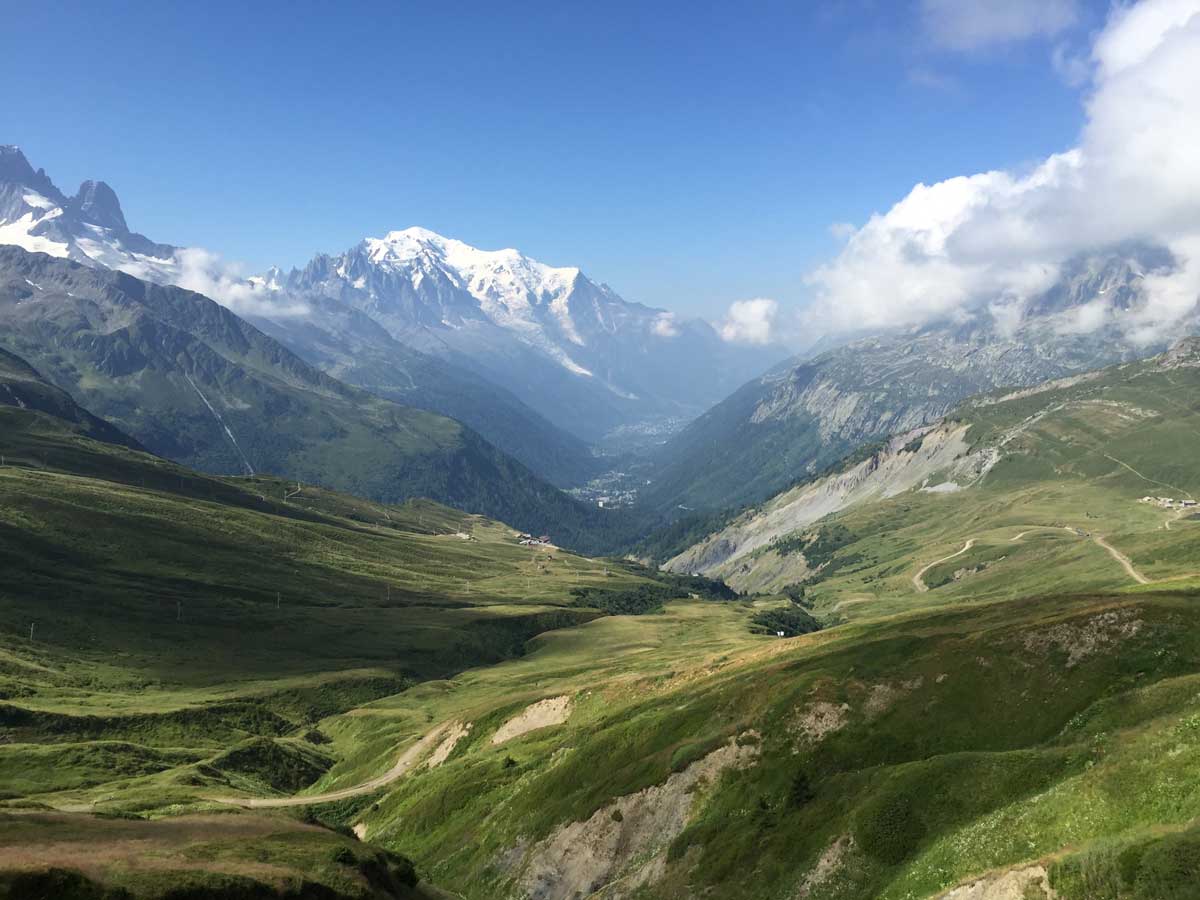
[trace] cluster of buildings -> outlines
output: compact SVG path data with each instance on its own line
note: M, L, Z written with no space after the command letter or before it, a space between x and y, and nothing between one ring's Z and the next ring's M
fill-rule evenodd
M1167 497L1157 497L1148 496L1141 498L1140 502L1152 504L1164 509L1180 510L1187 509L1200 508L1200 502L1188 499L1178 499Z
M611 470L592 479L584 485L571 488L566 492L576 499L606 509L613 509L635 505L638 497L638 487L651 483L639 474L622 470Z
M523 546L538 547L549 547L553 546L549 535L544 535L535 537L527 533L522 533L519 540L519 544Z

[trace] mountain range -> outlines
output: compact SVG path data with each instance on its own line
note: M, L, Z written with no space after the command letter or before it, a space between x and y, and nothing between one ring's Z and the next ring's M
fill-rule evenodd
M594 283L577 268L548 266L513 250L485 251L417 227L366 240L338 255L319 254L301 269L246 278L230 275L211 254L154 242L129 230L115 192L104 182L85 181L74 197L66 197L42 170L35 170L16 146L0 147L0 242L125 272L147 281L199 289L226 304L324 371L397 400L460 419L544 476L562 484L581 481L597 469L585 445L622 426L695 416L786 353L780 346L749 347L725 341L710 324L624 300L606 285Z
M256 283L266 290L306 302L335 301L338 307L358 310L380 324L396 340L477 373L505 387L555 423L592 442L618 426L667 417L693 417L782 355L779 348L749 348L724 341L707 321L681 319L668 312L624 300L606 285L595 283L576 267L549 267L514 250L484 251L417 227L366 240L338 256L319 255L303 268L284 274L274 270Z
M1123 246L1075 259L1050 289L1003 313L984 306L967 316L859 338L810 357L796 357L753 379L673 436L658 450L654 484L645 490L645 503L659 509L720 510L760 503L793 483L807 481L857 448L936 420L970 396L1003 387L1027 386L1121 361L1144 357L1165 349L1169 335L1146 342L1133 342L1122 325L1141 303L1137 282L1147 274L1172 268L1174 261L1166 251L1150 246ZM1085 320L1102 305L1103 320L1094 327Z
M854 450L936 420L969 396L998 388L1025 386L1163 350L1165 338L1133 342L1123 324L1140 305L1139 279L1176 265L1169 252L1146 244L1105 248L1073 260L1050 289L1018 303L1004 297L921 327L822 341L822 352L785 359L777 346L751 348L724 341L710 325L624 300L576 268L547 266L514 250L485 251L417 227L367 239L338 255L319 254L303 267L246 278L230 276L208 255L154 242L129 230L116 195L104 182L86 182L69 198L14 147L0 148L0 240L91 266L118 270L152 283L201 286L252 326L322 373L388 400L458 419L539 476L561 487L581 484L606 466L588 445L619 429L668 420L691 422L651 452L638 492L636 516L645 528L685 521L682 532L692 540L722 517L812 478ZM221 464L245 467L224 447ZM663 559L687 545L666 540Z

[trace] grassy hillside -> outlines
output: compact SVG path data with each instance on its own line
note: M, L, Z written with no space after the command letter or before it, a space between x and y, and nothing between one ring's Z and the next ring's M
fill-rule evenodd
M636 584L640 576L556 549L521 547L509 527L424 501L388 506L264 476L224 479L201 475L136 450L94 440L51 416L15 407L0 407L5 465L0 468L0 554L6 574L0 624L8 635L22 635L35 623L34 647L42 642L80 656L79 665L108 662L106 647L120 646L128 667L159 672L177 682L376 666L416 678L437 675L517 651L524 640L552 625L585 620L596 613L576 606L570 590L591 585Z
M388 506L273 477L208 477L145 453L113 429L114 443L94 438L95 422L67 398L14 364L13 372L56 401L64 419L25 405L0 405L0 562L6 575L0 602L0 795L1 806L0 897L117 897L216 896L425 897L405 861L340 834L294 823L304 811L261 819L238 814L214 797L288 794L306 788L344 765L346 754L321 723L421 681L519 655L533 635L595 619L604 612L579 597L621 595L657 581L634 566L586 559L552 547L520 547L517 533L501 524L422 500ZM215 812L223 817L160 820L163 814ZM93 819L84 811L150 820L142 823ZM379 748L382 760L394 756L394 744Z
M104 420L93 415L78 405L68 394L48 383L24 360L0 348L0 405L41 412L59 421L60 426L105 442L117 444L134 449L142 449L138 443Z
M324 900L433 900L442 894L419 883L411 862L322 827L277 818L218 815L180 817L159 822L125 819L103 819L47 813L0 814L0 896L9 900L61 900L131 900L164 897L221 900L262 898L320 898Z
M632 635L614 618L549 636L529 658L465 676L444 687L427 685L326 725L336 742L368 747L374 735L413 736L442 720L470 726L444 763L402 780L354 815L372 841L411 854L439 883L470 897L519 896L570 897L612 885L602 896L843 897L925 897L994 869L1050 867L1066 898L1101 896L1074 889L1059 851L1103 860L1187 825L1200 813L1200 735L1193 726L1200 661L1200 637L1190 613L1196 594L1157 592L1147 595L1041 598L917 613L789 640L750 637L741 607L679 603ZM566 696L573 703L568 721L495 745L498 729L535 701ZM1187 849L1170 874L1179 891L1200 871L1200 853ZM362 769L334 768L326 784L350 782L378 765L365 753ZM1033 888L1015 897L1047 897Z

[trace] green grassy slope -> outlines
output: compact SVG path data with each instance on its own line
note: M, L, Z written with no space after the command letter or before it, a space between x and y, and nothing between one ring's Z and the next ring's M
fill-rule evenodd
M0 597L0 722L15 745L0 747L0 793L13 798L60 788L94 788L115 779L137 779L214 756L211 748L266 738L302 739L310 723L426 679L519 654L529 637L552 628L588 621L600 612L577 605L572 588L635 586L646 579L625 569L554 549L521 547L508 527L424 500L391 507L263 476L223 479L201 475L129 447L97 441L74 423L16 406L0 406L0 564L6 574ZM147 797L163 787L147 783ZM229 778L208 772L221 785Z
M7 634L22 634L35 621L35 640L88 657L92 649L120 645L130 665L180 681L376 666L420 678L444 673L518 650L524 640L553 623L579 621L596 613L577 608L569 591L576 586L634 584L639 578L563 551L519 547L512 529L426 501L387 506L263 476L227 479L201 475L138 451L94 440L53 418L30 410L0 406L5 466L0 467L0 555L6 575L0 619Z
M926 611L789 640L751 637L742 605L678 604L631 632L616 618L550 635L529 657L440 684L428 684L324 725L337 744L364 749L333 769L321 785L349 784L383 764L377 753L446 720L471 724L444 764L409 776L355 811L370 840L411 855L439 883L469 897L521 896L560 897L647 877L637 897L926 897L982 872L1020 865L1053 864L1061 851L1138 843L1200 816L1200 733L1193 727L1200 674L1200 634L1191 615L1196 593L1041 598ZM498 727L537 700L561 696L574 703L569 720L493 746ZM738 744L747 749L743 763L687 786L680 781L694 764ZM681 803L686 813L663 821L656 811Z
M10 900L128 900L169 897L205 900L267 900L271 898L319 898L323 900L430 900L438 895L419 885L410 861L364 845L352 838L318 826L262 817L236 816L192 816L157 822L104 819L40 813L0 816L0 897Z
M286 794L306 788L346 764L344 749L322 727L327 720L428 679L521 654L531 636L597 618L601 611L581 606L572 592L586 588L622 591L650 582L633 567L579 557L560 549L519 547L516 532L503 525L423 500L390 506L270 477L215 478L149 455L113 430L114 443L93 438L94 423L65 396L51 391L66 419L22 405L0 405L0 565L5 573L0 606L0 804L10 812L0 823L0 896L165 897L186 885L189 897L433 897L394 878L403 861L334 833L296 826L289 814L263 821L233 814L189 825L163 813L231 811L213 796ZM154 820L143 825L108 825L81 813L106 811Z
M134 449L142 449L138 443L104 420L93 415L81 407L66 393L48 383L24 360L0 348L0 405L41 412L57 420L61 426L101 441L117 444Z

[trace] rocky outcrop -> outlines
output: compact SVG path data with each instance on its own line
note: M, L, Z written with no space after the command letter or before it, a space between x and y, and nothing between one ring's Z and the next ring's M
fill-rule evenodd
M605 900L617 900L660 878L665 868L667 847L688 823L702 787L715 781L725 770L750 766L760 753L757 743L741 743L732 738L728 743L666 779L664 783L618 798L595 812L587 820L565 824L530 850L520 884L528 900L572 900L604 890Z

